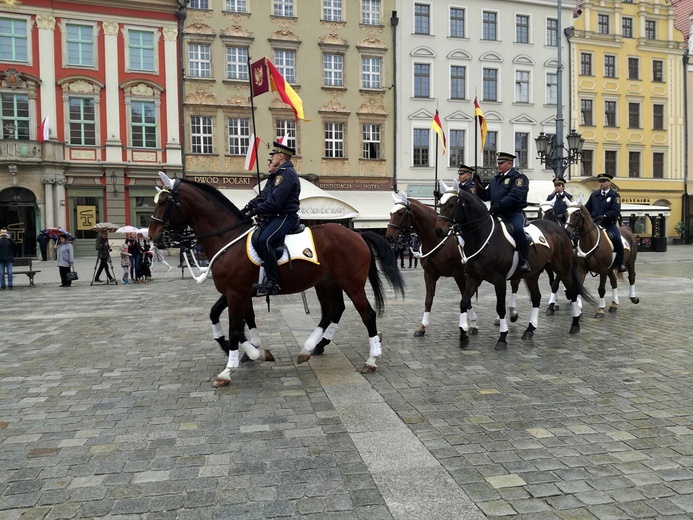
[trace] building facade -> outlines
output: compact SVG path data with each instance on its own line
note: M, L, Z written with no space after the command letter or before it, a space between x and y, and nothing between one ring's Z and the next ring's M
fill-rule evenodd
M68 1L59 3L25 0L11 10L0 10L0 95L2 99L0 153L0 222L9 226L22 248L21 255L35 255L37 233L43 228L62 227L76 236L75 247L78 254L94 255L93 225L100 221L141 226L148 225L158 170L181 171L177 4L175 0Z

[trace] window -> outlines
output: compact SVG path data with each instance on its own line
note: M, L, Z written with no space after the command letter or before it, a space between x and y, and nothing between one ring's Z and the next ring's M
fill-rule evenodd
M652 163L653 169L653 178L660 179L664 178L664 153L658 152L653 152L653 159Z
M462 66L451 66L450 71L450 95L451 99L465 99L466 85L466 67Z
M247 13L247 0L226 0L226 11L232 12L243 13Z
M71 66L94 67L94 50L93 27L89 25L66 24L67 65Z
M629 128L641 128L640 123L640 103L628 103L628 114Z
M295 52L290 50L274 50L274 59L273 63L276 68L288 83L296 83L295 66Z
M362 88L372 88L377 89L381 88L381 59L373 57L361 57L362 83Z
M93 98L86 98L70 97L68 101L69 109L68 123L69 127L69 144L76 146L81 146L96 145L95 103Z
M430 64L420 64L414 63L414 97L421 97L426 98L430 97Z
M345 158L345 151L344 140L345 132L344 123L328 122L324 126L324 146L325 144L324 154L325 158Z
M274 0L274 7L273 12L274 16L281 17L294 17L294 4L293 0Z
M209 0L191 0L190 3L189 7L192 9L208 10L209 8Z
M517 157L517 164L519 168L528 168L529 144L529 134L524 132L515 132L515 154Z
M653 60L652 65L653 82L663 82L663 60Z
M599 35L600 34L610 34L609 25L609 15L603 14L598 14L597 25Z
M230 155L246 155L250 143L249 119L245 118L228 118L228 150Z
M2 126L2 138L16 140L29 140L29 99L27 94L17 94L3 93L1 97L2 101L0 117L0 122Z
M584 176L589 177L593 175L593 150L583 150L581 157L581 169L580 167L581 175Z
M640 63L639 58L629 57L628 60L628 80L640 80Z
M604 77L609 78L616 78L616 55L604 55Z
M210 45L204 44L195 44L191 43L188 47L188 73L190 77L199 78L211 78L211 50Z
M342 0L323 0L323 20L327 21L342 22Z
M323 54L323 86L343 86L343 55L339 54Z
M488 131L487 134L483 152L483 167L491 167L495 168L497 165L497 151L498 131Z
M660 104L653 104L653 130L664 130L664 105Z
M581 66L580 74L587 76L593 76L592 67L592 54L584 52L580 54L580 68Z
M26 21L22 19L0 18L0 61L24 62L28 62L28 49L27 26Z
M132 100L131 105L132 145L135 148L156 148L157 142L157 134L156 107L154 102L148 101L138 101Z
M487 40L497 40L497 13L484 11L482 15L482 39Z
M465 10L461 8L450 8L450 37L459 38L465 38Z
M516 87L515 92L515 101L519 103L529 103L529 89L530 75L529 71L516 71L516 78L515 83Z
M380 25L380 0L362 0L362 25Z
M415 34L430 34L430 6L425 4L415 4L414 9L414 30Z
M483 99L486 101L498 101L497 95L498 77L498 72L496 69L484 68L483 70L482 89Z
M464 146L465 142L465 130L449 130L449 162L448 166L456 168L457 167L465 162L465 150Z
M226 75L227 79L236 80L248 80L249 76L248 65L248 49L246 48L226 46Z
M557 73L546 73L546 103L549 105L557 105L558 91L558 77Z
M526 15L516 15L516 37L515 39L516 43L529 43L530 18Z
M558 23L557 19L552 18L548 18L546 22L546 46L557 47L558 43Z
M581 107L581 125L586 126L593 126L593 100L589 99L581 99L580 103Z
M381 159L381 125L377 124L363 124L362 127L363 149L363 159Z
M425 167L429 166L429 129L414 129L413 148L413 167Z
M645 38L651 40L655 40L656 38L656 22L653 20L646 20L645 23Z
M609 127L617 127L616 101L605 101L604 108L605 106L605 117L604 126Z
M213 154L213 131L212 118L205 116L191 116L191 154Z
M622 36L625 38L633 38L633 18L627 17L622 17Z
M155 70L154 51L154 33L150 31L128 30L128 46L130 62L129 63L129 69L140 71L149 71L151 72Z
M641 152L635 152L631 151L629 154L629 177L633 177L635 178L640 177L641 165L640 167L641 161L640 162Z
M282 120L280 119L276 121L276 134L277 138L288 136L287 140L284 143L298 152L296 126L296 122L294 119Z
M606 150L604 157L604 168L605 172L615 177L617 172L617 151L610 150Z

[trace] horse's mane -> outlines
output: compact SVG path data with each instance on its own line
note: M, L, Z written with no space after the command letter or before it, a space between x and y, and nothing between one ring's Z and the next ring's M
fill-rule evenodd
M463 201L473 206L473 210L488 213L488 209L480 197L473 193L465 189L461 189L463 190L459 190L459 197L458 202Z
M233 214L237 219L243 220L245 217L241 211L235 206L232 201L227 198L216 188L210 185L200 183L186 179L180 179L180 183L188 184L204 192Z

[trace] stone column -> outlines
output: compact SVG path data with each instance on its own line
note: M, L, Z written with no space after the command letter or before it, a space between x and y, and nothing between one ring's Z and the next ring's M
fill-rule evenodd
M41 118L49 117L49 126L51 130L50 138L57 139L57 103L55 86L56 82L55 59L55 54L54 50L55 44L54 38L55 34L55 20L54 16L40 15L35 16L38 29L38 63L41 74L41 82L49 88L41 88Z
M114 21L107 21L102 24L104 35L104 47L106 59L109 63L105 68L106 101L105 105L106 111L106 161L113 163L122 163L122 142L120 138L120 118L119 95L118 54L118 46L119 24Z
M180 137L180 122L179 113L181 109L179 95L179 85L180 73L178 59L178 29L175 27L165 27L163 30L164 39L165 67L165 86L167 125L167 141L165 145L167 152L167 164L172 166L175 165L182 165L182 161Z

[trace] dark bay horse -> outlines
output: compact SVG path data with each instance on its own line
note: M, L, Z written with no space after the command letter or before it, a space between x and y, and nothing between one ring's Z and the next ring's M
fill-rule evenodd
M282 294L292 294L314 286L321 306L322 317L317 327L306 341L298 358L299 363L307 361L317 344L331 341L345 308L343 292L350 298L368 331L370 351L368 359L361 371L367 373L376 371L376 360L381 354L381 344L376 322L377 312L381 314L384 307L384 296L381 279L376 262L376 255L380 260L380 266L385 277L397 293L404 294L404 282L397 267L394 255L385 239L372 232L358 233L338 224L326 224L312 228L313 247L307 247L302 253L309 261L295 260L280 266ZM226 296L229 319L230 360L235 352L235 358L218 377L228 383L232 371L238 366L238 346L252 359L259 358L259 351L246 339L243 324L255 291L251 285L258 281L259 267L248 258L245 245L247 236L254 228L253 222L245 218L235 205L213 187L184 179L173 180L160 173L165 189L158 194L148 233L155 244L162 244L166 231L182 230L189 225L210 261L214 284L219 292ZM364 287L368 279L376 301L376 310L372 309Z
M505 314L506 279L520 278L516 271L518 260L517 255L500 222L490 215L486 206L476 195L463 190L457 195L444 196L441 202L440 216L437 225L437 232L441 237L453 230L462 237L467 261L466 270L466 287L461 303L461 311L465 314L470 302L470 297L484 280L494 285L496 296L496 310L501 320L499 338L495 347L497 351L507 349L507 335L508 329ZM571 242L564 230L556 223L546 220L534 220L533 224L541 234L529 249L530 272L523 275L530 293L532 308L528 325L522 336L523 339L531 339L537 327L541 295L538 283L539 276L546 266L550 267L566 288L571 304L572 321L569 333L577 333L580 329L580 312L577 301L579 295L588 300L593 301L583 288L577 276ZM469 342L464 323L460 333L460 346L466 346Z
M579 279L583 284L587 271L599 276L599 285L598 289L599 301L596 318L603 318L605 307L605 286L607 276L610 282L612 290L612 302L608 312L616 312L619 303L617 275L615 271L613 245L604 228L595 224L589 212L581 202L575 202L568 205L567 214L566 229L571 235L577 251L577 271ZM635 269L635 263L637 256L637 244L630 228L621 225L619 229L624 240L624 263L627 269L629 283L629 297L632 303L639 304L639 299L636 294L635 285L636 274Z

